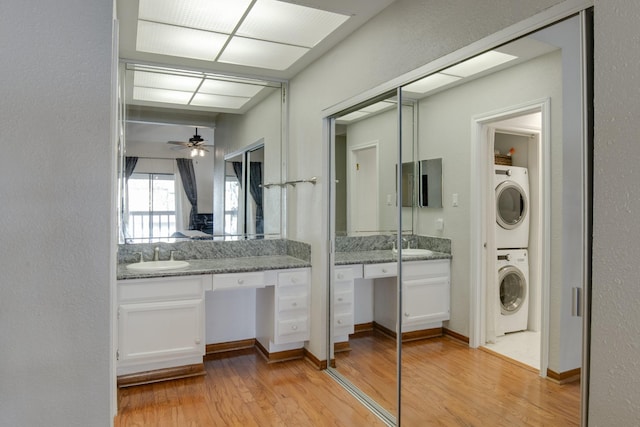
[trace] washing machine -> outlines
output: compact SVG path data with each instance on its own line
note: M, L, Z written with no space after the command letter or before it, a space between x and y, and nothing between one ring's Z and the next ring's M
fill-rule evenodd
M529 237L529 181L527 168L522 167L495 165L495 175L494 182L495 186L496 228L495 240L496 248L527 248Z
M528 253L527 249L511 249L509 250L497 250L497 259L498 313L498 320L496 326L496 335L500 336L507 333L526 330L528 325L529 299L529 276Z

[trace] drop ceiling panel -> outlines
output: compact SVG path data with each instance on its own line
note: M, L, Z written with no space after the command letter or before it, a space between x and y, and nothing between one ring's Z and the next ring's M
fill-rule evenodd
M299 47L239 37L234 36L219 58L218 62L276 70L285 70L303 56L310 49Z
M227 96L197 93L194 97L190 105L214 108L231 109L240 109L244 104L250 100L250 98Z
M183 105L187 105L193 93L162 89L139 87L133 87L133 100L143 101L167 103Z
M157 72L134 71L134 86L176 90L181 91L187 91L194 92L198 87L202 81L202 78L182 76L169 74L164 74Z
M237 25L251 2L247 0L140 0L138 19L158 22L180 26L230 34Z
M218 80L206 79L202 84L198 92L200 93L237 96L250 98L254 96L265 87L253 84L245 84Z
M213 61L216 57L224 45L228 37L217 33L145 21L138 21L138 28L136 48L138 51L179 57Z
M311 48L335 30L347 20L349 16L272 0L259 0L252 8L240 27L236 34L247 37L307 47Z

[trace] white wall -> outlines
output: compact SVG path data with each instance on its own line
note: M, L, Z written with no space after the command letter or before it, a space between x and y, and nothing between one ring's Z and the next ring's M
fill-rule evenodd
M639 41L640 3L635 0L595 0L595 46L594 107L595 111L593 288L591 348L591 375L589 405L589 426L624 426L637 425L640 418L640 344L640 301L639 264L640 254L638 213L640 209L640 146L638 139L640 132L639 116L640 60Z
M110 425L111 347L110 282L116 266L111 243L114 208L111 204L111 190L115 182L111 165L115 154L111 138L111 88L112 2L93 0L57 2L3 2L0 8L0 51L2 56L0 110L0 140L3 150L0 160L0 347L0 426L85 426Z

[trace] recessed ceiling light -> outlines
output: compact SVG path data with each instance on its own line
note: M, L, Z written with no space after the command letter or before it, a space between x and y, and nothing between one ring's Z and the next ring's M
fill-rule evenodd
M168 74L158 72L134 71L134 86L167 89L182 91L195 91L202 81L202 78Z
M187 105L193 94L189 92L176 91L163 89L139 87L133 87L133 99L141 101L157 102Z
M140 0L138 18L144 20L158 22L180 26L230 34L236 26L250 4L251 0Z
M444 74L440 73L436 73L419 80L403 87L402 90L405 91L423 94L461 79L461 77Z
M469 59L461 63L443 70L442 72L450 75L462 77L467 77L497 66L515 59L518 57L516 56L494 51L489 51Z
M138 28L136 49L139 51L180 57L213 61L215 59L227 40L228 36L205 31L145 21L138 21Z
M312 8L280 1L268 0L258 0L253 6L241 25L236 34L241 36L307 47L313 47L335 30L347 20L349 16Z
M277 70L285 70L288 68L306 53L309 49L300 47L281 44L239 37L233 37L219 58L218 62Z
M240 109L250 98L216 95L197 93L194 97L190 104L196 106L216 108L235 109Z

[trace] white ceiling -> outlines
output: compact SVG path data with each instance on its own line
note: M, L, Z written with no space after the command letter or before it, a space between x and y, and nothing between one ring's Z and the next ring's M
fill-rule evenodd
M187 69L286 80L291 78L395 0L285 0L274 2L270 0L227 0L227 6L217 14L206 13L206 0L193 0L185 10L175 11L176 0L117 0L117 7L120 30L120 57L128 62L161 65ZM279 16L260 21L249 13L239 28L221 28L215 26L219 17L225 15L236 15L244 13L244 7L238 12L233 5L250 3L257 10L263 7L263 2L275 6ZM226 43L238 49L225 51L220 55L214 55L210 52L202 53L204 46L191 43L186 47L180 46L177 41L182 37L187 37L191 31L209 37L211 47ZM242 49L249 45L261 43L276 48L271 55L252 55L253 65L240 65L247 62L247 58L242 56ZM303 14L308 18L298 16L289 23L281 18L287 14L288 4L299 5L327 11L333 14L314 14L313 10ZM338 24L338 28L322 40L318 41L322 36L306 29L309 25L301 23L307 18L334 27ZM163 37L173 44L173 50L156 48ZM202 31L202 28L218 28L222 32L232 33L238 37L229 38L213 31ZM280 62L273 68L272 56L279 54L284 57L284 63ZM334 13L350 17L342 24L340 17ZM188 58L177 55L195 56L202 59ZM138 31L144 32L144 37L138 38ZM162 31L156 32L160 26Z

